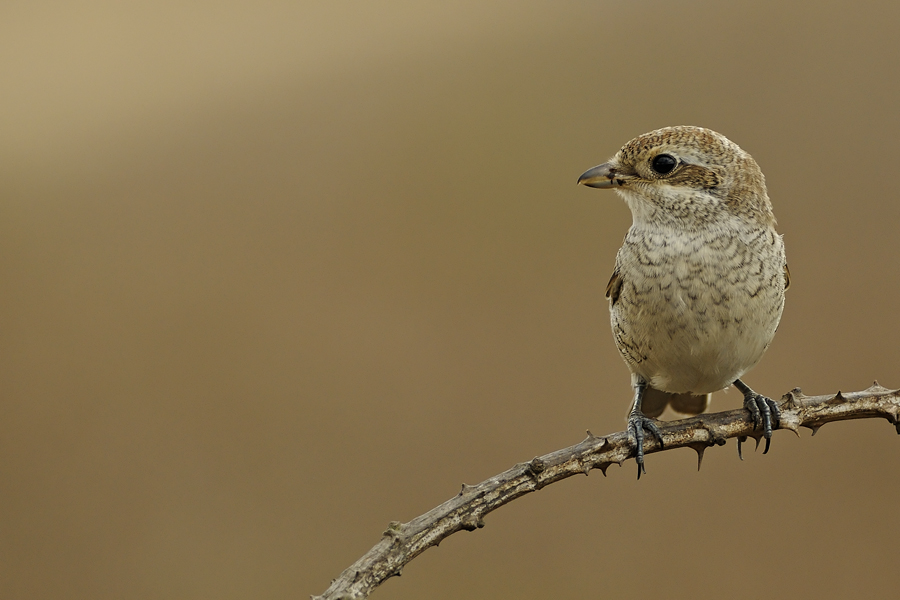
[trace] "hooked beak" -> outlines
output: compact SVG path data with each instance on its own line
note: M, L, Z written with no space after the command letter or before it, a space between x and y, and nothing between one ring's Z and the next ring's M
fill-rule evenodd
M617 187L621 184L615 179L615 171L610 163L604 163L588 170L580 176L577 183L593 188L604 189L608 189Z

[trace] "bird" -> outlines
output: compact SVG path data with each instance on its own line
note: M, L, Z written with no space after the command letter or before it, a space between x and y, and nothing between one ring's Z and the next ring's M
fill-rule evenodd
M699 414L708 409L710 393L733 386L743 394L743 406L749 411L755 430L762 430L767 454L773 431L779 427L780 413L776 402L754 391L740 379L761 360L779 325L790 280L783 238L778 232L763 173L753 157L723 135L699 126L672 126L645 133L626 143L611 159L582 173L577 184L616 192L632 212L632 224L619 251L606 290L614 339L618 350L630 370L634 397L626 420L640 479L644 466L645 430L664 447L656 418L669 406L678 413Z

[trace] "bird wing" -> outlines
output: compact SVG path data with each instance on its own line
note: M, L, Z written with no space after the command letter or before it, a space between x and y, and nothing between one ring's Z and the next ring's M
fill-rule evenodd
M612 304L615 304L618 299L623 282L622 276L616 268L610 278L606 288L605 296L610 299Z

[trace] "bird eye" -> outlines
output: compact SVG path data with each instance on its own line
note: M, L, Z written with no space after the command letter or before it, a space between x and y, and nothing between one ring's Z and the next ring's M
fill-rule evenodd
M668 154L660 154L652 159L651 164L652 169L657 173L663 175L670 173L677 165L677 160L672 156Z

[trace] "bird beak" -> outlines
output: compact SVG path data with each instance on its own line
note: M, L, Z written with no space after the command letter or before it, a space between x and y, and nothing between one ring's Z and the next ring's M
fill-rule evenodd
M588 170L580 176L577 183L593 188L608 189L619 186L618 182L615 178L615 171L610 163L604 163Z

